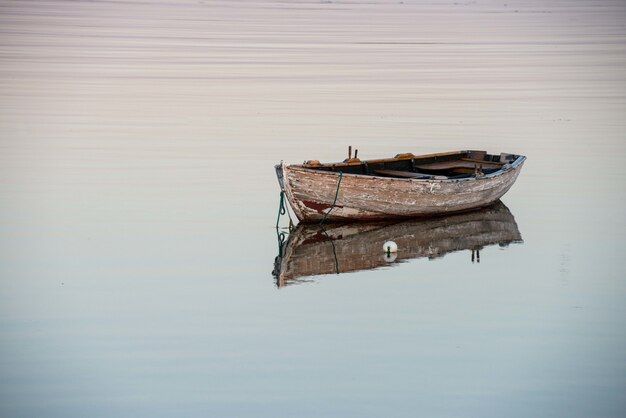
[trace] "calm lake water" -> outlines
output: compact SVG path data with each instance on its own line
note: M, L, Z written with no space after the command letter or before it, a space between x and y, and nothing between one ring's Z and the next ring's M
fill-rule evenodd
M626 4L622 1L221 1L32 1L0 1L0 416L7 417L620 417L626 416L626 170ZM372 264L338 274L331 269L280 284L274 274L279 249L275 227L280 192L272 165L280 161L343 160L348 145L358 148L360 158L469 149L522 154L529 158L516 184L503 199L509 245L501 244L490 214L476 214L481 235L450 233L450 226L468 225L467 220L386 228L381 236L404 242L395 261L383 261L384 254L357 249L381 237L366 233L335 244L337 256L353 251ZM300 245L301 258L318 269L322 256ZM482 247L478 263L473 246Z

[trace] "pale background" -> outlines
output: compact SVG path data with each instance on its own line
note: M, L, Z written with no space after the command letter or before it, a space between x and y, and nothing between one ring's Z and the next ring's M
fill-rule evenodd
M622 1L136 1L1 1L0 6L0 414L4 417L157 417L162 416L283 417L623 417L626 413L626 280L624 276L626 179L626 3ZM358 148L361 158L383 157L402 152L425 153L471 148L529 156L516 185L503 199L515 217L525 244L483 250L480 264L471 264L469 251L434 260L419 259L387 269L315 278L312 283L276 290L271 272L277 251L274 227L279 191L272 166L279 161L343 160L348 145Z

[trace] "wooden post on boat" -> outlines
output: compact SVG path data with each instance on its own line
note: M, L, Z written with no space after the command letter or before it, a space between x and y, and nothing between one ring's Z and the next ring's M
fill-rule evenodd
M348 148L348 159L349 161L352 157L352 148L351 144Z

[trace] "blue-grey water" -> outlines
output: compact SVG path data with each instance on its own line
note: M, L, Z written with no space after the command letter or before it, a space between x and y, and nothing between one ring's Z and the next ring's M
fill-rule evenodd
M626 3L620 0L524 1L136 1L1 0L0 5L0 417L622 417L626 415L626 170ZM343 160L348 145L358 148L361 159L465 149L524 154L529 158L517 182L504 199L524 243L485 246L473 264L469 248L435 258L415 257L389 267L315 276L278 288L272 272L278 251L275 225L280 193L272 165L280 161Z

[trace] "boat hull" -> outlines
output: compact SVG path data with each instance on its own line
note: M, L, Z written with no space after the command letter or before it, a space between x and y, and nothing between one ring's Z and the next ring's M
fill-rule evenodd
M442 257L449 253L466 250L479 250L492 245L499 245L505 247L512 243L523 243L522 237L513 215L502 202L498 201L486 209L462 214L425 219L355 223L337 223L324 226L306 224L301 224L290 233L286 242L281 242L273 273L278 287L310 281L312 276L335 274L394 266L405 261L425 257L432 259ZM390 239L397 243L399 251L391 258L382 252L383 244Z
M437 180L433 179L410 179L360 175L310 169L299 166L292 166L282 163L276 166L279 182L295 214L301 222L318 222L326 216L326 221L364 221L399 218L426 217L467 211L488 206L500 199L511 187L517 178L523 165L524 157L495 174L458 179Z

